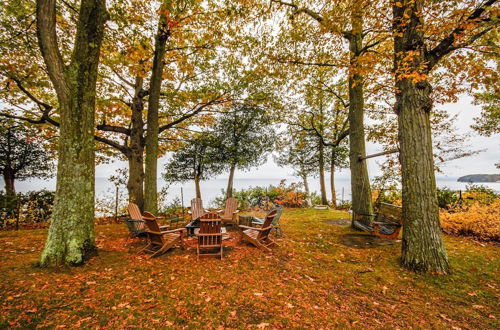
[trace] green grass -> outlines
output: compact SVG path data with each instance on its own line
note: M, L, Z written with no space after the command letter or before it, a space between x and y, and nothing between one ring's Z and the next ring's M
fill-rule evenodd
M214 328L221 326L234 328L259 327L355 327L388 328L405 327L428 328L499 328L499 273L498 246L482 244L464 238L444 237L454 272L448 276L417 275L399 267L400 243L361 249L343 245L344 238L354 233L349 228L326 224L325 220L349 217L345 212L305 209L287 210L283 214L282 223L285 237L278 240L279 245L269 255L235 240L228 242L224 260L212 259L196 260L196 251L192 248L185 250L177 248L158 258L147 259L124 248L126 225L97 225L97 240L99 255L80 268L42 269L34 267L43 246L46 230L29 230L14 232L0 232L0 328L52 328L56 326L106 327L119 328L130 326L145 328L161 327Z

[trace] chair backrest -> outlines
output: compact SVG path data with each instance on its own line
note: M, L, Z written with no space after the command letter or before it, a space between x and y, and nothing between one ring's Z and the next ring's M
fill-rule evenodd
M203 203L201 198L195 198L191 200L191 210L192 220L195 220L201 218L205 213L203 206Z
M151 243L154 244L158 244L162 245L164 241L163 238L163 234L162 236L161 231L157 222L156 219L144 219L147 232Z
M259 235L258 235L257 239L264 239L268 237L271 231L272 227L272 223L278 211L275 209L276 210L271 210L266 216L263 223L262 228L264 228L271 227L265 230L259 231Z
M232 218L234 213L237 209L237 205L238 203L236 198L232 197L231 197L226 200L226 201L224 213L223 217L226 219L228 218Z
M128 208L129 217L134 220L143 220L143 218L139 208L135 203L129 203ZM133 228L133 232L136 233L141 232L145 230L145 226L144 222L137 221L134 221L130 222L126 222L129 227L129 229Z
M279 225L279 221L283 211L283 208L281 207L277 207L272 210L269 212L276 211L276 214L273 219L272 224L272 225L276 226Z
M386 203L380 203L379 208L379 210L377 216L377 221L384 222L391 224L397 225L401 225L403 221L402 214L402 207L397 205Z
M198 243L200 247L207 246L214 246L221 245L222 243L221 223L222 223L220 216L216 213L205 213L200 219L200 229L198 235Z
M133 203L129 203L128 207L128 211L130 218L137 220L143 220L142 214L137 204Z

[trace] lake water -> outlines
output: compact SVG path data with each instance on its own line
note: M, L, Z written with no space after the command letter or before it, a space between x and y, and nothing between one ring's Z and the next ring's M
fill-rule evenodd
M216 197L221 195L221 190L226 188L227 182L227 178L219 178L201 182L202 197L205 201L205 205L210 205ZM194 183L189 182L182 184L174 184L169 187L166 202L167 204L176 198L181 198L181 187L183 191L184 205L188 205L190 201L195 195ZM43 189L55 190L55 179L45 180L34 179L29 181L20 182L16 182L16 191L21 192ZM261 186L278 185L282 178L263 178L241 179L235 178L234 183L234 188L238 190L252 186ZM114 196L115 190L115 186L106 178L96 177L96 198L104 198ZM350 178L339 176L336 180L337 200L351 200L350 182ZM467 183L457 182L457 177L437 177L437 183L438 187L447 187L453 190L465 190ZM310 177L309 182L311 191L319 192L320 188L319 183L319 179ZM500 183L480 183L494 190L500 193ZM287 183L294 182L300 182L299 178L291 177L286 177ZM165 182L159 179L159 187L165 186ZM327 181L327 193L330 199L329 181ZM124 186L121 190L125 191Z

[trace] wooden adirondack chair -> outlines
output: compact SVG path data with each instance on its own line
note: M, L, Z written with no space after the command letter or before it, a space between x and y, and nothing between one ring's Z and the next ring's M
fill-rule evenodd
M278 237L282 237L283 236L281 228L279 221L283 211L283 207L274 207L268 214L271 212L276 211L276 215L275 215L271 224L276 232L276 236ZM255 217L253 217L252 221L252 225L258 227L262 227L263 224L265 220L265 218L263 219Z
M172 230L162 231L155 218L145 218L146 231L148 236L148 245L139 252L143 252L152 253L149 257L150 258L161 255L178 243L184 248L183 235L185 228L180 228Z
M271 251L269 246L278 245L273 240L268 237L273 227L271 223L276 215L278 210L271 210L266 216L261 228L245 226L242 225L238 226L242 229L240 241L247 241L252 244L264 251Z
M126 223L129 230L129 234L126 241L125 245L128 245L130 239L144 236L147 237L147 230L145 222L145 219L158 219L152 213L146 212L141 213L139 207L134 203L129 203L128 210L129 218L125 219L125 223ZM168 226L160 226L160 229L163 230L170 227Z
M236 223L236 215L239 211L237 207L238 202L236 198L232 197L231 197L226 200L226 202L224 210L221 210L222 214L221 218L223 223Z
M201 198L195 198L191 200L191 210L187 212L190 214L191 214L192 221L196 220L200 218L205 214L207 213L203 207L203 203Z
M222 261L223 255L222 235L221 226L222 222L220 216L216 213L207 213L200 218L200 228L198 234L198 240L197 253L198 261L200 256L220 256ZM202 254L202 252L208 250L208 252Z

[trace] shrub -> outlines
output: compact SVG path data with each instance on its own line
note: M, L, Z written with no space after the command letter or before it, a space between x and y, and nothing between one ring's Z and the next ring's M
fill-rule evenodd
M440 213L441 224L443 231L449 234L471 236L482 240L499 241L500 239L500 200L498 199L490 205L483 205L479 203L476 203L468 207L463 208L460 212L451 213L443 210Z
M377 190L373 190L372 193L372 200L374 200L374 204L376 208L381 203L387 203L391 204L400 205L402 204L402 194L401 190L394 188L390 188L392 189Z
M500 196L495 193L493 189L480 185L468 184L466 187L466 191L461 195L466 205L471 205L477 203L484 205L489 205L493 203L498 200Z
M446 187L442 187L444 188L438 188L437 191L438 207L444 209L448 209L452 206L458 202L459 198L455 192Z
M3 227L19 226L20 225L38 223L45 223L49 221L51 216L55 195L54 191L43 190L38 191L32 191L25 193L18 193L13 195L0 192L0 226Z
M238 207L243 210L255 207L266 207L273 203L288 207L302 207L306 204L305 200L306 194L301 189L301 184L293 183L287 185L285 180L282 180L278 186L269 185L268 187L262 187L258 186L245 189L237 190L233 190L233 197L238 200ZM225 190L221 190L221 194L211 203L220 208L224 207L225 201Z
M337 203L337 209L342 210L347 210L351 209L352 205L352 202L350 201L345 200Z

